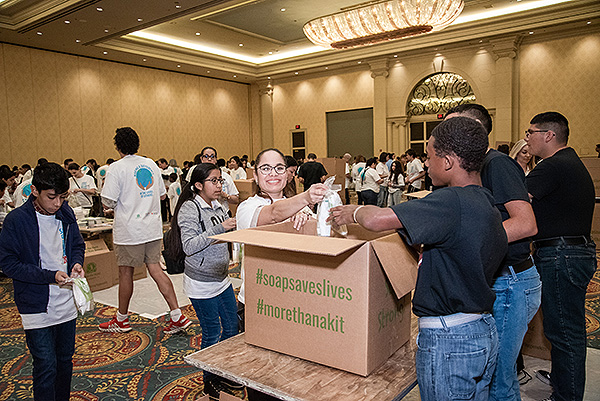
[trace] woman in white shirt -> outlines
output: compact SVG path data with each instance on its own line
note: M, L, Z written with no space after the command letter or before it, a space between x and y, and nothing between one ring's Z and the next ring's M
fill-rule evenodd
M241 167L241 161L239 157L237 156L232 156L229 161L228 165L229 169L229 173L234 180L240 180L247 179L247 175L245 169Z
M376 172L377 158L371 158L366 162L366 166L360 175L361 185L361 195L365 205L377 205L377 200L380 189L380 184L385 180Z

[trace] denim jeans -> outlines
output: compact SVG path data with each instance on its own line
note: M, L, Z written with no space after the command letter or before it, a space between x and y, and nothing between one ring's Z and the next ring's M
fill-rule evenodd
M43 328L25 330L26 342L33 359L33 389L35 401L68 401L70 397L71 380L73 367L72 360L75 348L76 319L64 323Z
M416 366L417 380L419 385L421 400L426 401L461 400L471 400L484 401L488 399L489 387L495 367L498 349L498 338L494 318L489 314L483 314L481 319L457 326L437 329L421 328L417 338Z
M231 285L223 292L215 297L207 299L199 299L189 298L199 320L202 332L201 349L205 348L238 334L238 327L237 306L232 286ZM205 382L210 381L217 376L204 370L203 375Z
M522 272L515 274L511 267L511 274L498 277L495 281L493 287L496 294L496 298L493 309L493 313L498 333L499 342L497 363L490 389L490 400L506 401L511 400L521 400L519 383L517 377L516 361L528 328L528 324L534 316L540 306L542 287L540 277L535 266Z
M364 204L365 205L377 205L377 200L378 194L376 193L372 190L362 190L361 193Z
M380 189L379 193L377 195L377 206L380 207L387 207L388 190L387 186L382 186L380 185L379 189Z
M542 280L542 304L544 332L552 346L551 353L552 366L551 373L551 380L553 388L553 395L556 400L583 400L585 385L586 336L585 301L587 287L596 269L595 243L591 242L585 245L562 245L554 247L543 247L536 250L534 254L534 259Z
M402 190L398 190L392 193L389 193L388 198L388 206L393 206L397 204L400 204L402 200L403 191Z

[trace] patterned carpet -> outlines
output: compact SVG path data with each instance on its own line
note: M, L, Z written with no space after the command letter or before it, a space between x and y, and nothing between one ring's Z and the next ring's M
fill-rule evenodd
M200 349L201 331L191 304L181 309L194 323L184 332L170 335L162 333L166 317L151 321L136 315L129 316L133 331L119 334L102 333L97 330L98 323L112 317L116 309L96 303L96 311L78 319L71 401L106 400L149 400L156 401L195 400L201 397L203 386L202 373L196 368L188 365L183 361L183 357ZM0 366L2 379L0 383L0 400L32 399L31 356L27 349L19 315L13 300L11 279L0 278Z
M133 330L122 334L102 333L97 330L98 323L108 319L114 315L116 309L97 303L95 312L78 319L71 401L109 400L192 401L200 397L203 389L202 373L196 368L189 366L183 361L183 357L200 349L201 331L193 309L190 304L181 310L194 321L184 334L166 335L161 331L167 317L151 320L135 315L129 316ZM0 277L0 366L2 378L0 385L0 401L32 398L31 357L27 349L19 315L13 300L12 280ZM600 270L598 270L588 288L586 307L588 346L600 349ZM237 274L233 267L232 276Z

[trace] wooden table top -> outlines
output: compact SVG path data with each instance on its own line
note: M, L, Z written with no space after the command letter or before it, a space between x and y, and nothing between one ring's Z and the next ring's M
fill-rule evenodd
M411 325L411 339L383 364L367 377L361 376L262 348L247 344L243 333L185 357L184 360L189 364L287 401L338 401L401 400L416 384L415 354L416 348L415 340L418 330L417 319L413 314Z

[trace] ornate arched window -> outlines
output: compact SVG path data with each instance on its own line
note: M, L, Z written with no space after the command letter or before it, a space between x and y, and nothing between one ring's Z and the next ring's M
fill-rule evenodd
M458 74L446 72L432 74L420 81L413 89L408 100L407 109L407 114L410 116L445 113L454 106L465 103L472 103L476 101L474 93L468 82Z

